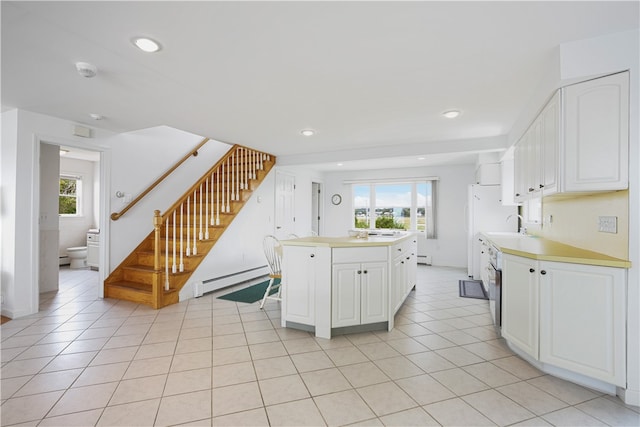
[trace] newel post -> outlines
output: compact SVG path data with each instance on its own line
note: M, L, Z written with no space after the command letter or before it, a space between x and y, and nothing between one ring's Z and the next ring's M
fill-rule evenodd
M160 256L161 252L160 246L161 242L161 234L162 218L160 214L160 210L155 210L153 222L154 222L154 269L156 272L161 270L161 260Z

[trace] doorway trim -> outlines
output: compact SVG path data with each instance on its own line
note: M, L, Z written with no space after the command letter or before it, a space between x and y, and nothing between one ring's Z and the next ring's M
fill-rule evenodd
M110 148L98 145L84 144L58 137L52 137L33 133L33 187L31 205L32 231L31 236L33 252L38 257L33 263L33 277L31 302L34 312L39 312L40 246L39 226L40 208L40 144L44 143L52 145L73 147L87 151L97 151L100 155L100 175L99 197L100 209L99 208L100 250L99 288L98 294L100 298L104 298L104 288L103 283L107 276L107 271L110 270L109 261L110 246L109 242L110 228L108 209L110 205L110 187L111 153Z

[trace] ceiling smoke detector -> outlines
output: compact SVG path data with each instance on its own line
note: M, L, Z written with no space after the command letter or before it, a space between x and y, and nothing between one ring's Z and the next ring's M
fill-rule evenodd
M95 76L97 73L97 69L95 65L89 63L83 62L78 62L74 65L76 65L77 72L82 76L87 78L91 78Z

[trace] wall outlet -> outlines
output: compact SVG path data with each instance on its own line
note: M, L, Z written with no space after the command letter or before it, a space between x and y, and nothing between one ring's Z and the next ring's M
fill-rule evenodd
M598 216L598 231L608 233L617 233L617 216Z

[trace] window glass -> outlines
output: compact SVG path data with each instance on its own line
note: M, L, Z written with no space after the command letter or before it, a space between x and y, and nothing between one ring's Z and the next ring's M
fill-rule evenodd
M353 198L354 216L355 220L354 224L355 228L369 228L370 224L370 185L353 185Z
M436 238L435 215L435 180L416 180L408 183L365 183L352 185L354 214L354 224L356 228L397 229L424 232L427 238Z
M375 209L376 217L375 228L380 229L401 229L406 230L410 229L411 223L411 197L412 193L411 184L379 184L375 186Z
M59 193L59 215L80 215L79 203L79 199L78 195L80 190L81 182L77 177L61 176L60 178Z

